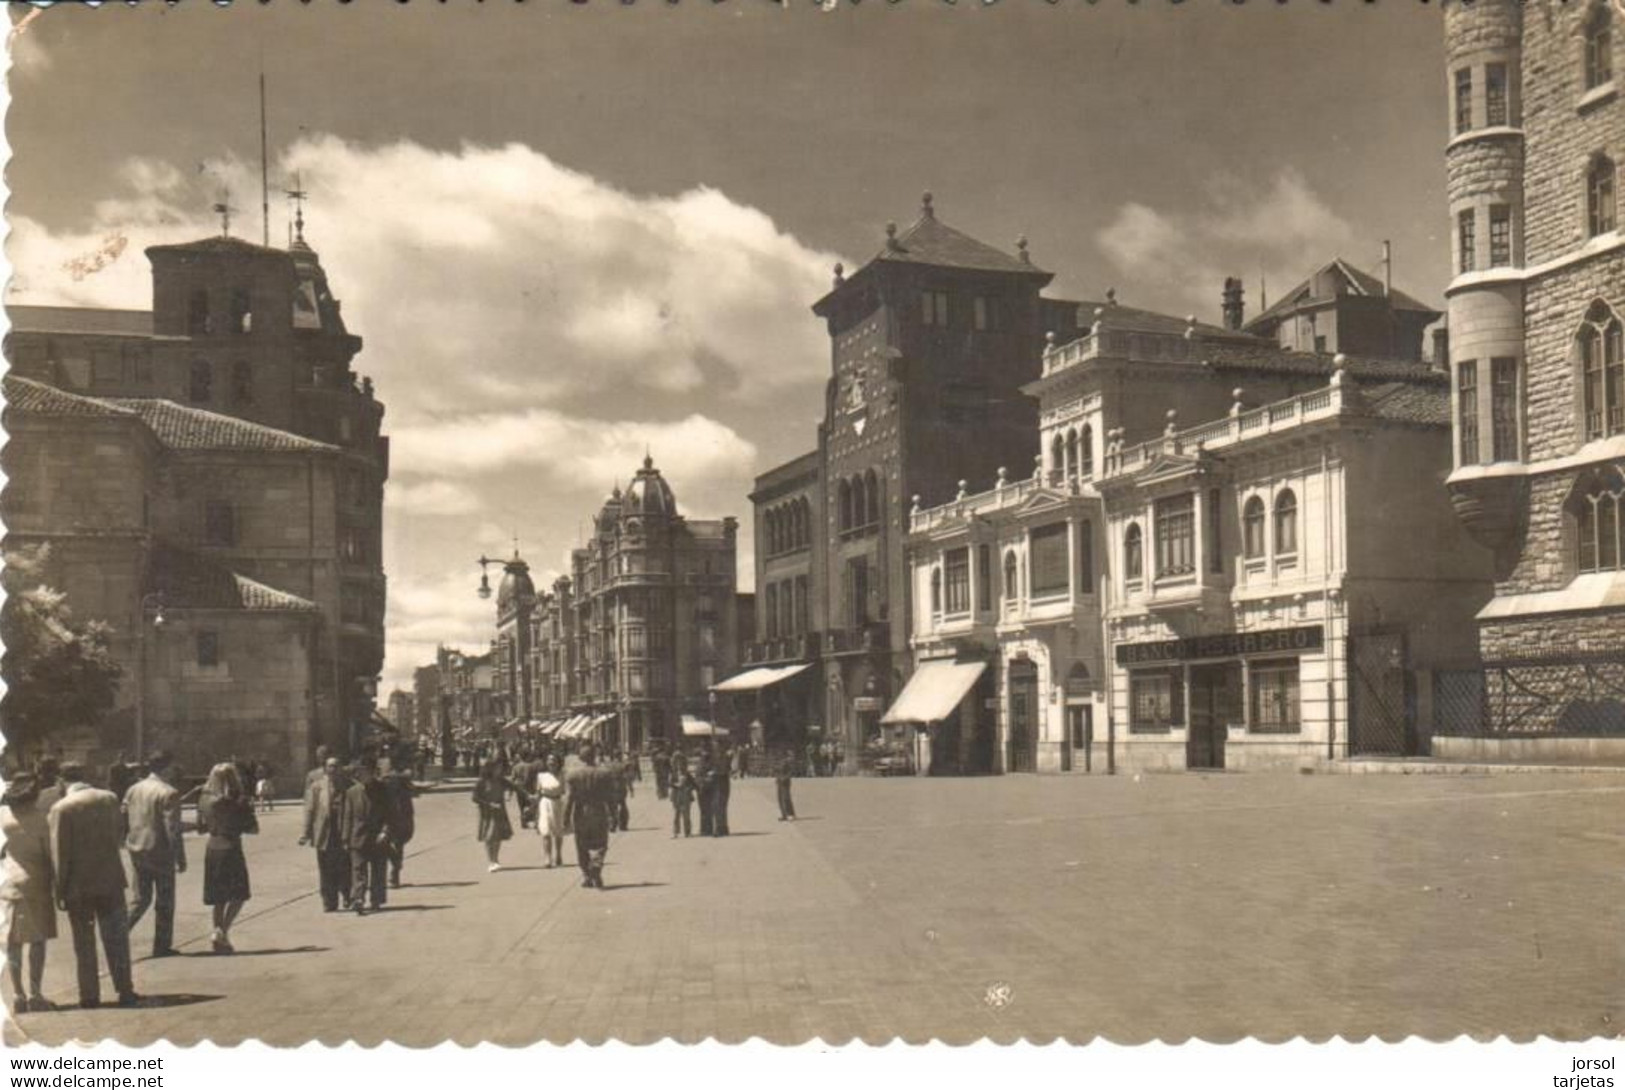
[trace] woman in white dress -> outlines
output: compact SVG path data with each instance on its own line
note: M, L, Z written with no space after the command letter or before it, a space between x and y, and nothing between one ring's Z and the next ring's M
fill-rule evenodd
M547 867L563 866L564 814L565 785L562 774L562 758L557 752L549 757L546 767L537 774L535 786L538 803L536 829L542 837Z
M13 1013L52 1011L56 1007L42 995L47 942L57 936L47 810L39 805L36 778L26 773L15 773L0 800L0 835L4 836L3 862L0 868L0 931L4 931L8 969L15 996ZM28 955L28 991L24 993L23 958L25 947Z

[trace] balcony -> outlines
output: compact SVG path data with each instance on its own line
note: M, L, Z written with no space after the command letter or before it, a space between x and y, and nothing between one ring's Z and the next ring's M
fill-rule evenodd
M1334 418L1359 409L1359 395L1355 388L1344 385L1335 374L1332 385L1249 411L1234 409L1227 417L1184 430L1170 430L1158 439L1126 447L1108 448L1103 477L1110 478L1133 473L1150 465L1161 455L1192 455L1202 451L1217 450L1260 437L1281 433L1309 423Z
M744 651L744 664L751 666L802 660L810 661L818 659L823 634L814 632L746 644Z
M1182 334L1150 332L1103 328L1099 321L1090 333L1066 344L1047 347L1043 359L1043 373L1045 377L1089 361L1105 357L1181 361L1197 358L1200 342Z
M826 631L825 651L831 655L859 654L885 651L890 649L890 627L888 622L868 622L852 627Z

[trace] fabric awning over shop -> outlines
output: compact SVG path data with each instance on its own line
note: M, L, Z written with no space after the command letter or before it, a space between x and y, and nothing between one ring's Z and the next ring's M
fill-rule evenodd
M685 737L707 737L719 735L727 735L728 731L724 728L719 728L708 721L684 714L682 718L682 730Z
M918 667L891 708L881 718L882 723L937 723L951 715L985 670L986 663L925 662Z
M713 692L739 692L759 690L790 678L808 669L811 664L802 663L779 667L758 667L727 679L711 687Z

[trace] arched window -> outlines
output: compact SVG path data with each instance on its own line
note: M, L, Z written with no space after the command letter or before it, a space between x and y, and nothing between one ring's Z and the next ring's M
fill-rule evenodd
M249 292L243 288L233 289L231 297L230 324L230 334L247 334L252 331L253 321L252 304Z
M866 475L865 489L866 503L865 509L866 519L866 524L870 526L877 526L880 521L880 488L875 472L871 469Z
M851 485L852 502L851 523L851 528L856 529L862 528L866 523L867 502L863 477L859 475L852 478Z
M853 518L853 499L851 485L845 478L838 482L838 529L841 533L851 529Z
M1625 569L1625 475L1618 467L1609 467L1588 473L1577 482L1567 506L1574 519L1576 558L1576 568L1582 573Z
M1066 475L1069 479L1076 478L1079 474L1079 439L1077 429L1069 429L1066 436Z
M191 292L189 299L187 330L191 335L207 334L213 331L210 318L208 293L202 289Z
M1065 470L1065 459L1064 438L1062 433L1056 432L1052 439L1051 450L1051 479L1053 483L1057 483L1064 478Z
M1584 29L1584 53L1583 60L1585 89L1589 91L1610 82L1613 78L1612 65L1612 37L1611 14L1607 5L1599 2Z
M931 610L934 616L942 613L942 601L943 579L942 572L939 567L933 567L931 574Z
M1004 559L1003 568L1004 597L1007 603L1015 603L1019 597L1019 566L1014 549L1006 552Z
M1616 194L1616 172L1614 162L1604 154L1594 157L1587 171L1586 185L1587 237L1595 237L1615 230L1617 223Z
M1297 551L1297 503L1293 490L1285 489L1276 497L1274 513L1274 542L1276 555L1294 555Z
M1584 435L1587 440L1625 432L1625 330L1619 318L1606 303L1598 300L1588 309L1579 335L1581 363Z
M1137 523L1132 523L1125 529L1123 546L1124 554L1124 575L1126 580L1137 582L1143 578L1143 542L1142 531Z
M1086 424L1080 432L1078 458L1078 475L1083 479L1090 479L1093 475L1093 450L1092 427Z
M1248 559L1255 559L1263 557L1267 549L1265 535L1266 531L1265 524L1266 516L1264 501L1256 495L1249 498L1244 505L1243 520L1244 556Z
M190 372L189 395L192 402L205 403L211 401L212 393L213 368L209 361L202 359L195 359L192 363Z

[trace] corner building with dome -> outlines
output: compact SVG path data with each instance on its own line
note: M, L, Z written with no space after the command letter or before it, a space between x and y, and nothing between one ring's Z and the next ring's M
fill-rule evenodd
M710 717L710 687L737 669L740 645L750 635L751 599L736 590L737 519L688 519L681 513L674 490L648 456L624 489L616 487L594 517L590 541L572 551L569 581L559 580L536 613L536 646L540 653L532 669L537 714L565 712L599 718L598 739L618 748L641 749L658 740L679 740L683 716ZM569 685L558 683L561 670L568 671Z

